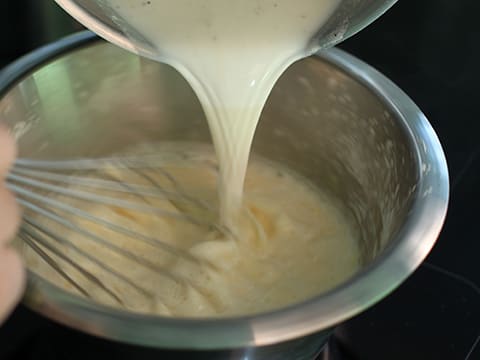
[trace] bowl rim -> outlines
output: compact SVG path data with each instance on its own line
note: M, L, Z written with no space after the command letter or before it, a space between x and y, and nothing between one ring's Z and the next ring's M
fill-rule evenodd
M440 142L425 116L412 100L395 84L369 65L341 50L334 48L317 53L314 57L334 66L366 87L388 108L405 129L413 145L418 164L418 183L412 207L405 222L390 244L378 258L348 281L326 293L307 301L274 311L257 315L220 319L175 319L157 316L133 314L97 305L65 292L30 273L24 303L35 311L63 324L96 336L131 344L161 348L206 350L262 346L287 341L330 328L335 325L358 314L382 299L399 286L423 261L435 243L445 220L449 198L449 180L447 164ZM0 72L0 102L12 87L41 66L82 47L98 45L100 39L89 31L82 31L40 48L21 58Z

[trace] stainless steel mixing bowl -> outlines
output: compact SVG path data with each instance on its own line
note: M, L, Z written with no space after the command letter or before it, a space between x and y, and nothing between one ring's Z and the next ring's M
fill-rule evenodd
M142 316L97 305L68 294L32 274L24 301L35 310L60 322L92 334L126 343L159 348L208 351L209 359L229 349L237 349L228 359L310 359L321 349L333 326L361 312L391 292L417 268L431 249L442 227L447 207L449 189L447 165L438 139L421 111L398 87L366 64L339 50L333 49L293 65L277 84L264 111L255 139L254 152L268 158L285 163L337 197L360 231L363 269L351 279L326 294L290 307L261 315L218 320L169 319L155 316ZM208 128L197 99L185 81L170 67L145 60L95 38L89 33L81 33L22 59L0 75L0 121L8 126L17 137L21 158L58 159L80 156L103 156L143 141L180 140L210 142Z

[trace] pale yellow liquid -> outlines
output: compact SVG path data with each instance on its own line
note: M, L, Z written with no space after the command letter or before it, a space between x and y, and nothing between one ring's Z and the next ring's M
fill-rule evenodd
M97 278L124 302L120 305L102 288L54 254L46 251L78 285L87 291L94 301L113 306L125 307L133 311L180 317L210 317L243 315L272 310L313 297L331 289L352 275L359 267L359 253L356 234L336 202L299 176L277 164L255 159L250 162L245 185L245 194L239 222L241 231L235 239L216 229L167 216L103 205L57 196L57 200L86 211L93 216L161 241L194 257L197 261L191 261L183 255L170 255L158 246L146 244L137 237L126 236L76 216L62 214L68 221L129 252L139 259L132 260L85 236L54 223L41 220L43 224L66 239L78 249L52 242L67 257ZM213 211L201 210L190 202L178 198L167 200L149 196L145 200L136 195L124 196L102 190L100 194L153 206L158 210L176 214L181 218L187 215L213 225L218 209L216 187L218 174L214 152L208 147L190 144L163 144L135 149L130 153L140 158L161 153L165 158L196 159L195 161L181 160L163 167L163 172L156 170L143 170L142 174L152 179L164 190L180 193L209 204ZM79 293L69 282L43 260L31 248L25 247L25 256L29 268L61 287ZM143 175L110 167L101 172L88 174L94 178L115 179L131 184L152 185ZM123 275L152 295L145 295L123 280L106 271L79 253L78 248ZM148 269L147 262L161 267L166 274ZM165 171L177 180L175 186L165 175ZM70 190L86 190L77 186L71 186Z
M157 52L152 55L155 59L172 65L185 77L197 94L206 114L220 166L219 189L221 222L233 228L236 213L241 208L243 185L252 141L261 112L273 86L284 71L295 61L310 54L315 47L311 45L316 33L329 18L341 0L157 0L148 2L140 0L106 0L116 14L115 19L127 34L138 33L153 45Z

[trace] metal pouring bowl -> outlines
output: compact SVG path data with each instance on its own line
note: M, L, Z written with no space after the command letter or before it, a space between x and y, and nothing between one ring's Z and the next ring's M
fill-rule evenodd
M57 4L79 22L106 40L123 48L149 58L158 58L158 49L147 39L119 16L106 0L55 0ZM364 28L374 21L395 4L398 0L341 0L335 11L327 22L320 28L311 41L310 47L315 50L332 46L348 38ZM169 16L167 5L164 12L161 16Z
M194 320L138 315L97 305L67 293L31 273L24 303L35 310L55 320L93 335L141 346L153 347L162 351L174 349L203 352L209 360L228 353L229 359L311 359L320 351L334 326L373 305L399 286L421 263L436 241L446 214L449 192L448 171L441 145L424 115L404 93L390 81L366 64L340 50L332 49L300 62L291 67L276 86L264 111L255 139L253 152L287 165L328 191L340 201L360 232L363 268L355 276L328 293L297 305L269 313L238 318ZM210 142L209 131L198 101L187 83L170 67L143 59L97 39L90 32L83 32L39 50L15 63L0 74L0 121L8 126L18 139L20 156L41 159L103 156L140 142L169 140Z

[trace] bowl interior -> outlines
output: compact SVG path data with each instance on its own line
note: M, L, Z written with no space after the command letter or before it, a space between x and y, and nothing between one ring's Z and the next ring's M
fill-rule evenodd
M236 323L208 322L209 331L195 332L207 323L176 323L148 319L135 325L146 331L132 339L127 325L132 318L81 303L67 295L39 285L28 288L27 297L43 303L34 305L41 309L46 304L62 304L63 309L49 307L48 312L53 317L91 332L104 335L109 321L109 337L146 344L171 344L180 346L194 338L199 346L241 345L248 341L266 344L323 329L361 311L392 290L415 269L431 248L444 218L448 193L448 176L442 152L434 133L413 103L397 88L376 72L377 82L387 93L381 94L358 79L372 70L357 60L344 60L362 69L352 73L335 64L335 56L313 56L295 64L284 74L274 89L263 112L254 140L253 153L287 165L336 198L359 231L362 261L365 271L326 295L279 313ZM48 160L106 156L136 144L153 141L188 141L211 142L206 120L196 96L182 77L170 67L140 58L105 42L92 42L48 62L28 73L0 96L0 121L8 126L17 139L20 157ZM435 187L418 194L428 174ZM385 100L397 93L403 109ZM100 317L105 327L92 329L91 322ZM433 206L435 210L431 217L426 209ZM162 326L169 331L153 333ZM406 121L409 110L414 120ZM303 314L313 311L307 320Z
M418 161L407 131L373 92L331 64L314 57L293 65L282 77L272 93L262 116L255 138L253 152L270 159L284 163L336 197L344 207L361 233L362 260L365 265L372 261L390 241L405 219L418 178ZM152 141L211 141L206 121L196 96L182 77L170 67L136 57L108 44L96 44L82 49L50 63L29 75L9 91L0 101L1 120L10 126L18 139L20 157L40 159L61 159L105 156L119 151L134 144Z

